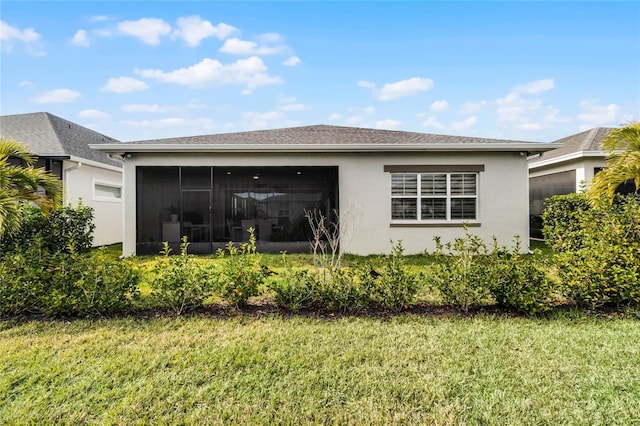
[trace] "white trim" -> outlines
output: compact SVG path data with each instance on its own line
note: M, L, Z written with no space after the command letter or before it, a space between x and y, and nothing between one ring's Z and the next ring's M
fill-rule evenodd
M551 165L577 159L588 157L597 157L606 158L606 154L601 151L580 151L561 156L528 164L529 170L537 168Z
M460 172L453 171L449 172L398 172L390 173L391 185L394 175L416 175L416 195L396 195L390 194L391 205L393 199L413 199L416 203L416 219L390 219L391 224L428 224L432 225L443 224L449 224L479 222L479 172ZM445 175L446 182L445 186L446 192L444 195L422 195L422 175L437 175ZM471 199L475 200L475 219L451 219L452 203L452 199ZM475 194L471 195L459 194L451 194L451 175L475 175ZM445 219L422 219L422 210L421 208L423 199L440 199L445 200ZM393 209L390 214L393 216Z
M123 187L122 183L115 183L92 178L92 200L95 201L117 203L122 203L124 194ZM96 195L96 186L99 185L119 189L120 191L120 198L114 197L104 197Z
M113 171L122 172L124 168L120 167L114 166L99 162L91 160L87 160L83 158L74 156L70 156L66 161L70 161L78 163L82 163L82 164Z
M558 144L529 142L531 143L449 143L427 144L280 144L142 144L130 143L90 145L90 148L107 153L114 153L122 155L129 153L135 157L135 153L211 152L283 153L328 152L419 152L426 151L447 152L451 151L472 152L545 152L562 146Z

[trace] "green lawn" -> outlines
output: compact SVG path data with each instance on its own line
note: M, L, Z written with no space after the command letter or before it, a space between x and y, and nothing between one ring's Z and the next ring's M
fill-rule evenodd
M387 319L349 317L336 319L240 315L223 318L202 317L18 322L0 320L0 424L267 424L638 424L640 420L640 321L620 314L608 319L579 314L560 313L545 320L482 315L443 318L405 315Z

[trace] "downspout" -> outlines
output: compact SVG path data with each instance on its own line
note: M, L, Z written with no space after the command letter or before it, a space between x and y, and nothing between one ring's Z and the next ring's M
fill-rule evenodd
M63 205L70 203L69 198L69 191L68 186L66 183L68 180L68 174L69 172L77 170L81 168L83 164L81 161L78 161L76 166L64 169L63 176L64 196Z

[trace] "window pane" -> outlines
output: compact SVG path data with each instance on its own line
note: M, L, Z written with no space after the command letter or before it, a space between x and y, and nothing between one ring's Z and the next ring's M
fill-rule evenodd
M392 174L391 177L392 195L417 195L417 174Z
M446 199L441 198L437 198L433 199L423 198L421 202L421 218L424 220L437 219L446 220Z
M392 201L392 219L410 219L415 220L417 217L417 200L409 198L393 198Z
M476 198L451 198L451 219L476 219Z
M119 187L103 184L95 184L95 196L98 197L118 199L121 199L121 188Z
M421 191L422 195L446 195L446 174L421 174Z
M451 195L476 195L476 174L451 174Z

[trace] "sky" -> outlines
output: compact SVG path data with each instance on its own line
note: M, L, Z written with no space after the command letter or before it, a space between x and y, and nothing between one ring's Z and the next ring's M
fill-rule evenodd
M0 6L0 115L45 111L123 141L322 124L543 142L554 140L598 126L616 127L640 118L640 1L536 2L510 1L315 2L83 1L1 1Z

